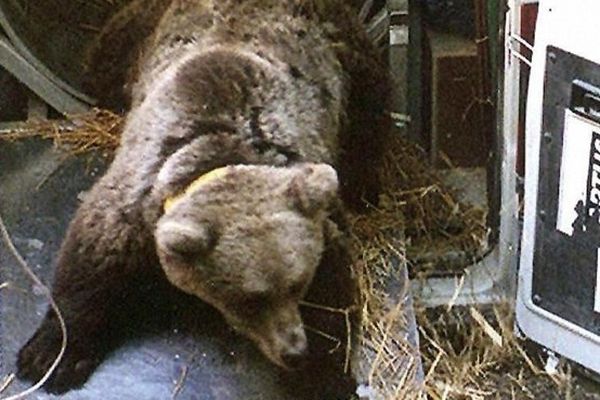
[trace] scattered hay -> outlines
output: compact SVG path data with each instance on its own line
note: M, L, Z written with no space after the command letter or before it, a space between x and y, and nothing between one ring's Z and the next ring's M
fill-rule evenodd
M527 399L600 399L573 389L577 385L568 366L563 365L555 375L546 374L543 367L543 353L515 335L513 305L508 303L494 306L461 307L445 306L438 309L416 309L420 337L419 349L415 349L406 336L407 322L403 312L404 298L391 295L387 286L390 281L402 281L399 265L406 262L420 279L437 272L438 263L423 264L423 254L462 250L475 258L487 251L488 230L485 224L485 211L459 202L424 161L424 153L403 138L396 138L387 154L382 174L386 191L381 197L380 205L368 214L352 216L353 247L357 260L355 264L362 295L362 336L359 340L369 359L368 383L383 400L419 400L427 398L432 400ZM425 379L421 388L414 384L418 374L414 356L420 352Z
M397 288L391 294L390 281L406 285L409 281L402 275L407 264L414 274L422 278L435 272L441 263L423 262L424 256L434 254L441 259L445 253L458 250L474 255L483 252L487 241L487 231L484 211L463 205L441 184L441 180L425 162L423 152L408 140L399 136L394 138L385 157L380 176L385 192L381 195L379 204L367 214L351 216L354 255L356 259L355 268L359 283L362 303L360 348L363 353L358 358L369 360L368 372L359 367L360 373L367 376L368 384L384 399L420 399L426 397L417 383L420 374L419 349L415 348L416 340L406 337L407 333L414 329L406 319L405 307L409 288ZM464 265L456 265L456 269L464 269Z
M357 372L382 399L421 399L418 378L420 372L419 350L415 347L417 338L407 335L414 329L406 311L406 287L397 287L394 293L390 294L389 281L406 285L409 281L402 275L403 269L397 264L405 262L401 248L389 248L378 253L374 245L370 250L364 253L355 266L361 297L360 329L358 363Z
M487 213L484 209L460 203L454 193L442 184L442 180L432 168L428 166L423 150L405 138L397 136L390 143L380 175L385 191L380 197L377 213L363 217L356 225L361 239L372 237L374 231L385 229L401 223L406 237L406 254L411 275L423 277L435 274L460 272L475 259L481 257L488 249L488 228L486 224ZM455 261L449 260L447 256L453 256Z
M0 384L0 394L1 394L11 385L14 380L16 376L14 373L11 373L3 378Z
M186 381L189 370L189 367L186 365L184 365L181 370L180 374L176 382L171 394L171 398L172 400L176 399L179 394L185 385L185 381Z
M86 113L68 116L66 120L54 120L32 121L20 124L14 127L0 131L0 140L14 141L32 138L52 139L56 146L65 148L69 154L76 155L97 151L105 157L111 157L119 144L119 140L123 125L123 117L107 110L101 109L93 109Z
M301 301L299 305L330 313L342 315L344 318L344 323L346 330L345 356L344 361L344 373L348 373L350 369L351 356L352 350L352 328L351 315L356 309L355 305L345 308L334 308L327 306L313 303L305 301ZM316 328L307 326L306 328L311 331L336 343L336 346L329 351L332 353L340 347L342 343L341 339L337 338L322 331Z
M426 373L425 388L429 398L433 400L444 399L452 400L481 399L533 399L557 400L566 398L573 385L573 378L567 365L563 365L555 375L550 375L544 372L542 358L543 354L514 334L514 321L513 304L506 303L493 306L481 307L477 310L472 307L456 307L448 311L446 307L433 310L421 310L417 313L421 343L421 353Z

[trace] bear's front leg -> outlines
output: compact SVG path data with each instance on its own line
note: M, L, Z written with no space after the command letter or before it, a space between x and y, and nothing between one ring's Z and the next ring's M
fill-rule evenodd
M101 360L103 355L101 350L103 339L100 333L104 328L101 323L89 321L94 318L102 318L96 310L88 310L88 313L96 315L84 316L63 312L68 333L66 350L60 363L44 386L47 391L58 394L79 386L83 385ZM62 339L62 334L58 319L54 311L50 310L34 335L20 351L17 359L18 377L35 383L44 376L54 361L60 350ZM63 299L58 303L61 310L66 310L73 299Z
M71 223L60 252L52 293L65 321L68 339L63 358L44 386L50 392L61 393L84 384L97 366L116 343L119 337L119 331L127 322L132 297L140 285L140 280L145 273L139 271L138 265L143 265L147 262L155 262L150 255L154 252L141 250L144 245L142 222L132 223L132 217L114 205L113 199L99 198L92 193L92 198L84 203ZM38 330L19 352L17 363L18 377L35 382L42 378L51 366L60 350L62 337L59 321L54 310L49 310ZM149 260L140 260L140 254L147 256Z

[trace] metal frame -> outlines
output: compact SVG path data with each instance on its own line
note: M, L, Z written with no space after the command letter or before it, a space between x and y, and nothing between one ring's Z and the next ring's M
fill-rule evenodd
M82 102L63 90L45 75L40 72L19 53L15 49L6 37L0 34L0 65L4 68L43 100L58 111L64 114L70 114L87 111L89 107L86 103Z
M406 133L410 118L408 111L408 101L407 97L408 89L408 63L409 27L409 5L408 0L388 0L386 5L388 18L389 45L388 54L392 84L391 93L391 116L394 123L394 129L403 134Z
M92 104L94 103L94 99L76 89L60 78L47 68L45 64L38 59L36 57L28 48L14 30L8 17L0 6L0 26L3 30L18 53L22 55L26 61L30 63L33 67L45 76L62 90L74 97L86 103Z
M492 303L507 299L513 299L516 289L516 277L520 228L518 217L519 205L517 190L516 160L517 154L517 132L519 113L520 61L511 51L510 39L513 34L519 34L520 26L520 8L522 0L507 0L508 10L505 17L505 35L504 76L499 75L502 82L499 101L497 165L500 181L500 217L498 241L490 252L480 261L468 267L462 275L451 278L432 278L422 281L416 280L412 282L412 290L419 303L429 307L452 304L459 305L482 303Z
M71 114L87 111L90 105L95 103L94 99L78 91L54 74L30 52L15 32L1 7L0 8L0 65L4 68L43 100L62 114Z

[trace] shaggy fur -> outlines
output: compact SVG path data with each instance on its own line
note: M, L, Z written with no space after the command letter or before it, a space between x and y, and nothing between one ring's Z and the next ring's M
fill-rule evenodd
M307 341L298 306L313 279L326 243L334 240L328 225L334 224L328 217L337 192L337 176L332 168L324 164L298 164L288 167L250 166L229 166L221 176L204 183L198 189L184 195L172 202L158 222L155 235L160 261L170 282L181 290L205 300L219 310L236 330L253 340L270 360L285 368L291 363L301 359L307 348Z
M269 359L285 367L307 347L297 303L307 291L318 266L332 268L330 285L341 270L348 277L348 257L344 242L341 205L336 194L338 186L347 205L361 208L364 199L375 200L379 186L374 174L387 126L385 103L387 92L386 74L352 11L339 0L135 0L112 19L100 36L90 58L91 75L110 102L120 101L111 87L124 85L130 105L121 145L106 175L90 191L71 223L60 252L53 293L64 314L70 336L65 357L45 387L58 393L83 384L119 338L119 330L131 314L128 304L137 299L146 282L165 282L165 277L178 288L214 305L236 329L255 341ZM19 376L34 380L43 375L59 349L60 333L56 316L50 310L36 333L19 353ZM166 213L162 205L201 175L222 166L231 166L226 176L182 198ZM330 305L349 306L353 298L332 296ZM260 299L261 319L249 304L254 304L254 294Z

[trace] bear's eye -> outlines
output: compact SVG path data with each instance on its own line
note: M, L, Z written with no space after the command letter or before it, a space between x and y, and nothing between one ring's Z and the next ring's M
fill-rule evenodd
M255 294L247 296L244 298L241 305L246 312L250 314L257 314L266 308L269 302L268 295L260 293L261 294Z
M290 294L294 297L301 297L304 295L305 287L305 283L303 282L295 282L297 283L292 284L289 289L290 290Z

